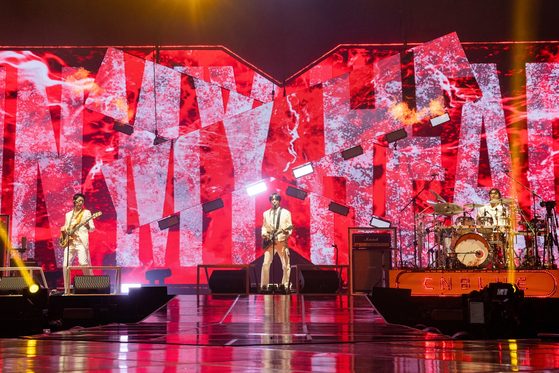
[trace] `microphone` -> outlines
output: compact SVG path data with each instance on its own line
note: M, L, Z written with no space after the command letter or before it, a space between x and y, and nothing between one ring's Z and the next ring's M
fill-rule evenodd
M433 177L439 176L438 175L438 173L435 173L428 176Z
M504 173L508 173L513 171L512 170L503 170Z

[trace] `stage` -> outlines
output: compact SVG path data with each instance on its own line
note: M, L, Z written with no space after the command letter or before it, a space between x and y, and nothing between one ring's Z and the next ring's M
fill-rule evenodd
M198 303L195 295L179 295L166 306L140 323L130 324L116 324L29 336L16 339L4 339L0 345L2 371L73 371L108 370L226 372L309 372L336 372L369 371L381 372L496 371L535 371L559 369L557 343L538 339L516 340L475 341L454 339L447 336L387 322L385 314L381 314L366 296L297 296L293 295L203 296Z

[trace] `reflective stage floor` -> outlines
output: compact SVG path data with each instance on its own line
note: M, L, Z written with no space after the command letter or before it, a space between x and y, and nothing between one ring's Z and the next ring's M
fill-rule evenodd
M559 343L534 339L528 340L466 341L385 322L366 296L303 296L289 295L201 296L198 303L195 295L179 295L166 306L140 323L131 325L115 324L90 328L77 327L67 331L10 339L0 340L0 362L2 371L11 372L56 371L73 372L96 371L141 372L309 372L435 372L450 371L471 372L538 371L559 369Z

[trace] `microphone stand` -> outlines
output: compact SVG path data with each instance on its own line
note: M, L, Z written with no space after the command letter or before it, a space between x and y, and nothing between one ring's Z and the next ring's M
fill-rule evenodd
M416 224L417 226L416 219L416 201L418 197L423 191L428 189L430 185L437 175L434 174L429 182L425 184L421 190L400 210L400 213L404 211L411 204L413 204L413 210L414 232L414 238L413 242L414 252L414 264L417 268L417 260L419 256L419 268L422 268L422 252L418 255L417 248L417 229Z
M66 267L64 270L66 273L66 280L64 284L64 294L69 295L70 293L70 283L71 281L70 276L70 272L69 268L71 265L69 262L70 252L69 254L70 240L70 235L69 237L71 222L72 222L72 218L71 217L66 228L66 235L67 241L65 249L66 253ZM72 211L72 215L73 214L75 207Z
M552 240L558 250L558 255L559 253L559 242L557 236L557 227L558 229L557 220L557 214L555 206L553 208L553 215L551 212L547 215L550 215L551 226L548 231L551 236ZM553 250L551 250L552 269L556 268L554 261L555 263L555 258L553 254Z
M272 238L272 256L271 260L272 274L272 279L271 283L273 284L272 287L272 293L275 293L276 289L275 282L275 267L274 269L275 246L276 234L275 232Z
M533 202L533 214L532 218L533 218L535 223L537 223L536 218L536 196L542 200L543 198L530 189L510 175L509 174L510 171L507 172L503 171L507 177L511 179L515 182L520 185L531 194ZM537 235L538 233L537 224L533 224L537 227L531 227L532 233L533 231L532 250L533 251L532 255L535 255L536 260L536 264L539 268L540 264L539 254L538 252Z
M559 244L556 231L557 229L557 221L555 205L551 206L546 204L546 221L545 228L547 232L545 241L547 242L545 246L548 251L548 258L552 264L547 268L555 269L555 257L553 253L553 248L554 244L559 250Z

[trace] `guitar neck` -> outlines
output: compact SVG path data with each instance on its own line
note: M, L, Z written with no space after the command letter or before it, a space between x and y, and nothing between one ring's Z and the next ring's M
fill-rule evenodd
M70 235L71 235L81 228L83 225L90 221L93 217L94 216L90 216L88 219L83 222L80 223L76 226L70 231Z

